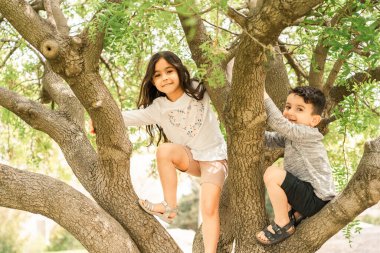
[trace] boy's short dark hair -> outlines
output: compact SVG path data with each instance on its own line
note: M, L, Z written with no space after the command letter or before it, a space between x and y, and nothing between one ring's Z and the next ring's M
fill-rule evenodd
M303 98L305 103L309 103L313 105L313 114L321 115L324 109L326 103L326 99L322 91L316 88L308 86L300 86L295 88L294 88L289 91L289 94L295 94Z

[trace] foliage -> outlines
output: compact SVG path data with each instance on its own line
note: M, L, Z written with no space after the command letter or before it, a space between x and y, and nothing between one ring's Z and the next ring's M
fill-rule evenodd
M336 185L338 192L341 192L345 187L359 164L361 156L363 152L364 142L380 135L380 130L378 127L380 124L380 118L377 112L380 102L380 90L377 83L364 83L360 85L355 85L354 89L354 94L348 96L340 103L334 113L339 120L330 126L330 132L325 142L328 148L330 160L332 166ZM344 236L348 239L349 243L351 243L352 232L359 233L361 229L358 220L354 220L343 229Z
M21 221L23 220L23 214L17 213L12 210L5 210L4 208L0 208L0 253L16 253L21 252L25 241L21 238L19 233Z
M360 217L360 221L371 224L376 225L380 225L380 217L376 217L369 215L365 215L362 217Z
M179 213L178 211L178 216L174 221L171 227L176 227L184 229L191 229L195 231L197 230L198 226L198 218L199 210L198 212L199 198L199 187L198 182L193 181L191 194L187 195L184 195L179 201L178 205Z
M84 28L95 12L99 12L99 20L105 32L105 42L102 57L100 73L105 83L122 109L134 109L147 61L152 53L161 50L171 50L178 54L191 70L192 75L203 77L209 70L202 66L196 67L193 61L175 10L168 0L131 1L125 0L120 4L92 0L88 1L73 0L62 2L64 13L68 17L72 35L76 34ZM347 87L347 81L353 74L380 65L380 41L378 29L379 13L369 1L326 0L319 8L314 10L299 26L288 27L282 34L280 39L285 41L295 59L299 61L304 69L315 69L313 57L315 47L319 41L329 52L325 69L330 72L337 60L346 59L335 83ZM379 92L378 83L368 83L355 86L354 93L341 102L334 113L339 119L330 126L330 133L326 136L325 141L339 192L343 189L354 172L362 153L363 142L379 135ZM10 112L0 108L0 158L17 167L43 173L69 181L71 177L71 172L66 165L57 162L61 157L57 147L46 135L33 130ZM43 69L38 53L27 44L7 22L0 22L0 35L5 39L0 41L0 85L34 100L40 100L41 80ZM221 53L233 47L239 35L243 32L239 26L226 17L227 1L201 1L197 2L196 8L209 11L201 15L212 42L205 43L202 48L204 55L210 59L212 67L221 65ZM194 189L194 193L181 199L179 206L181 211L177 223L179 227L196 229L198 194ZM208 81L213 87L224 82L224 73L218 68L214 68L213 74L208 76ZM74 243L67 232L60 231L54 240L56 245ZM146 144L144 136L133 140L135 150L143 149ZM343 7L348 9L336 24L331 24L331 20ZM295 72L289 67L289 75L294 86L297 82ZM347 227L345 231L349 238L350 233L357 228L355 222ZM185 4L178 10L185 12L191 8ZM130 129L131 135L139 135L139 129ZM236 5L246 2L241 0L230 4ZM301 84L308 84L305 79ZM1 232L0 236L9 235Z
M53 230L50 236L50 245L45 249L48 251L59 251L66 250L79 249L83 249L83 246L68 232L63 228L57 225Z

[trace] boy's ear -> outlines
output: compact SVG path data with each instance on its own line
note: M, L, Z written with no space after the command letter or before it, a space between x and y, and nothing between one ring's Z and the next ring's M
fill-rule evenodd
M321 120L321 116L319 115L312 115L312 125L313 127L317 126L320 122Z

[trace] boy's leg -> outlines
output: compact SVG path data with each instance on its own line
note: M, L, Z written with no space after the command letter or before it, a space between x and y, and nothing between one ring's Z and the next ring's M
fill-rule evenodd
M202 231L203 239L204 243L205 253L216 253L217 245L219 237L220 230L219 211L219 203L221 190L219 186L211 183L203 183L201 186L201 195L200 204L203 221L202 227Z
M170 208L175 208L177 204L177 195L176 197L177 189L177 176L176 172L177 168L181 171L187 171L190 165L195 168L192 168L193 174L197 173L196 172L196 166L189 163L193 163L196 161L189 159L189 155L186 147L178 144L168 143L164 143L158 146L156 156L157 166L163 191L164 199L167 203ZM163 213L165 212L165 207L161 204L155 204L153 210L153 211ZM174 217L176 213L171 213L169 217ZM200 175L200 169L198 169L199 173Z
M289 206L287 197L284 191L281 187L282 183L283 183L286 176L286 172L284 169L272 166L268 168L264 174L264 182L273 208L274 214L274 222L280 227L287 225L290 221L288 214ZM268 241L263 231L256 235L259 238L264 241ZM267 229L274 234L274 232L270 224Z

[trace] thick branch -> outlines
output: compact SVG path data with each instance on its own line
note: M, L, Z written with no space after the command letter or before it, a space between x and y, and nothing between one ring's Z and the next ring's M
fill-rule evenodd
M309 85L323 90L324 86L323 78L325 73L325 66L327 57L330 47L324 45L324 37L320 37L317 45L313 53L312 60L310 65L309 76ZM348 15L351 15L355 9L350 1L349 1L341 8L337 12L333 17L330 22L330 27L335 27L340 22L342 18ZM326 88L326 92L328 92L329 88L336 77L334 77L336 70L340 68L344 61L342 60L338 60L335 65L335 69L331 72L328 88Z
M329 47L324 46L323 43L323 39L320 39L317 45L314 50L310 66L309 75L309 84L310 86L318 88L322 90L323 86L323 78L325 71L325 65L327 58Z
M28 124L34 128L47 134L59 144L68 162L76 175L85 187L90 192L96 185L93 178L97 171L97 157L92 147L85 134L80 127L74 125L64 117L57 112L51 111L39 103L27 99L15 93L4 88L0 87L0 105L11 111L17 115Z
M139 252L136 246L127 233L120 224L94 202L70 186L58 180L43 175L22 170L15 169L0 163L0 205L6 207L23 210L43 215L55 221L71 233L90 252L113 252L117 253L122 252Z
M177 9L179 18L182 26L185 33L186 37L193 59L199 68L200 67L205 68L209 74L206 77L210 75L216 71L222 69L221 72L225 72L223 66L216 66L210 62L208 58L206 53L202 51L202 46L207 44L211 45L212 41L208 35L204 25L200 17L195 10L192 9L190 12L185 13L183 9L178 5ZM209 94L214 105L222 121L223 121L223 116L222 112L226 99L226 87L225 83L221 84L216 84L216 87L212 87L208 85L207 80L204 80ZM196 6L195 3L190 6Z
M20 34L20 35L26 39L36 48L40 48L40 46L45 39L54 37L54 28L48 23L39 16L29 4L24 1L10 0L0 0L0 12L12 25Z
M45 65L45 71L44 75L42 79L43 88L47 91L52 99L56 102L59 107L60 111L67 115L70 119L84 130L84 109L72 91L67 84L65 84L62 78L52 71L50 66L47 62Z
M231 7L228 7L227 16L233 20L239 25L242 27L245 27L246 25L247 17L243 14Z
M343 65L346 60L344 56L340 58L334 63L334 64L329 74L325 84L323 88L323 92L326 94L328 94L331 89L334 85L336 79L337 79L339 72L341 69Z
M250 16L246 27L248 33L259 41L264 45L273 44L277 41L278 37L283 30L285 28L293 24L295 20L305 15L311 10L318 5L324 1L320 0L301 0L299 1L264 1L262 6L256 15Z
M64 16L60 7L60 4L61 0L44 0L44 3L45 9L47 13L48 19L52 25L56 28L58 32L65 36L69 36L69 28L67 24L67 20L65 16Z

